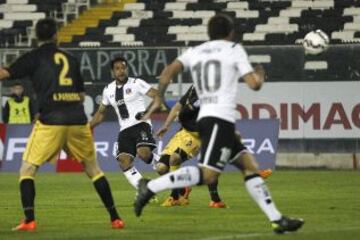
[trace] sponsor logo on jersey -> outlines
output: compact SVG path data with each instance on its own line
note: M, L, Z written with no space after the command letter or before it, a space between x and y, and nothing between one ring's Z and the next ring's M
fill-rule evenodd
M80 97L79 93L63 92L65 93L54 93L53 96L53 100L56 101L80 101Z

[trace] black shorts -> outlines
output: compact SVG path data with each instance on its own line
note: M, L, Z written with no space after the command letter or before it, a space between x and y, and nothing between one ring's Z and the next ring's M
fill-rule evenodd
M118 134L118 138L117 157L121 154L125 154L130 155L134 158L136 156L137 148L143 146L148 146L152 150L156 148L156 142L152 134L152 130L151 126L147 123L143 122L140 123L135 125L131 127L125 129Z
M200 120L198 124L200 136L202 144L201 147L201 154L200 161L199 165L209 168L215 171L220 172L224 169L226 165L236 158L241 152L247 151L247 149L238 139L235 135L235 124L218 118L210 117L205 117Z

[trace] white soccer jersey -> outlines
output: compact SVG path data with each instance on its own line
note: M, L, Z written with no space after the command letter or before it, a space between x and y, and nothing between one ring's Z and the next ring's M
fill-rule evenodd
M111 105L114 109L117 115L120 127L120 131L139 123L141 122L135 119L135 115L139 112L146 111L144 97L151 88L151 86L143 80L138 78L133 78L129 77L127 83L121 86L117 86L115 81L112 82L105 87L103 91L102 100L102 104L106 106ZM151 120L147 120L148 123L151 124Z
M187 49L184 53L177 58L183 65L185 69L190 70L195 87L200 100L200 111L198 116L198 120L204 117L214 117L233 122L236 120L236 104L238 84L238 79L248 73L253 71L247 55L244 49L240 44L229 41L221 40L215 40L206 42L196 47Z

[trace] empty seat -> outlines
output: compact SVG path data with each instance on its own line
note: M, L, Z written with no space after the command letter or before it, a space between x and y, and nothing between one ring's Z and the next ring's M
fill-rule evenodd
M304 67L305 70L324 70L328 68L328 63L325 61L306 61Z
M351 15L360 15L360 8L350 7L352 8L345 8L343 14L344 16Z
M1 5L0 6L0 12L33 12L37 11L37 6L32 4L21 5L19 4L3 4Z
M342 31L340 32L334 32L331 34L331 38L336 39L341 39L346 40L353 39L354 37L354 35L355 31Z
M113 34L111 35L118 34L122 34L127 33L127 31L128 27L124 26L118 26L114 27L107 27L105 30L105 34Z
M10 20L0 20L0 29L9 28L11 28L13 25L14 21Z
M186 10L191 10L195 11L204 10L211 10L218 11L222 10L226 8L226 4L224 3L210 3L210 2L205 4L201 3L188 3L186 6Z
M188 33L189 31L189 27L187 26L170 26L168 30L168 33L173 34L184 33Z
M128 42L135 41L135 36L132 34L114 34L113 37L112 41L113 40L115 42L123 42L121 41Z
M265 40L265 33L261 32L263 33L245 33L243 36L243 40L246 41L252 41L261 40Z
M187 3L185 2L169 2L171 3L166 3L164 9L164 10L168 11L171 10L173 11L174 10L186 10L186 7Z
M139 26L141 19L136 19L130 18L132 19L123 19L119 20L118 25L121 26L125 26L129 27L130 26L134 27L135 26Z
M298 25L296 24L280 24L272 25L268 24L262 25L260 24L256 26L255 31L258 32L269 32L273 33L278 32L293 32L298 31Z
M255 10L246 10L236 9L235 12L235 16L238 18L258 18L259 16L259 11Z
M248 2L228 2L227 4L227 8L230 10L235 9L249 9L249 5Z
M46 17L46 15L45 13L35 12L33 13L4 13L4 19L9 20L25 20L23 19L32 20L38 20Z
M136 11L132 11L132 17L135 18L145 19L146 18L151 18L153 17L153 13L152 11L148 11L134 10Z
M145 3L126 3L124 7L124 10L130 11L137 10L145 10Z
M186 34L177 34L176 39L176 40L181 41L205 41L209 39L208 35L205 33L188 33Z

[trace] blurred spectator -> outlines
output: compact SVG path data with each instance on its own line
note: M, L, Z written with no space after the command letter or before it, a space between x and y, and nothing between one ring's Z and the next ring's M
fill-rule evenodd
M11 95L7 101L3 110L3 122L11 124L22 124L31 123L37 116L37 112L30 98L24 95L24 87L21 82L17 81L11 86Z

